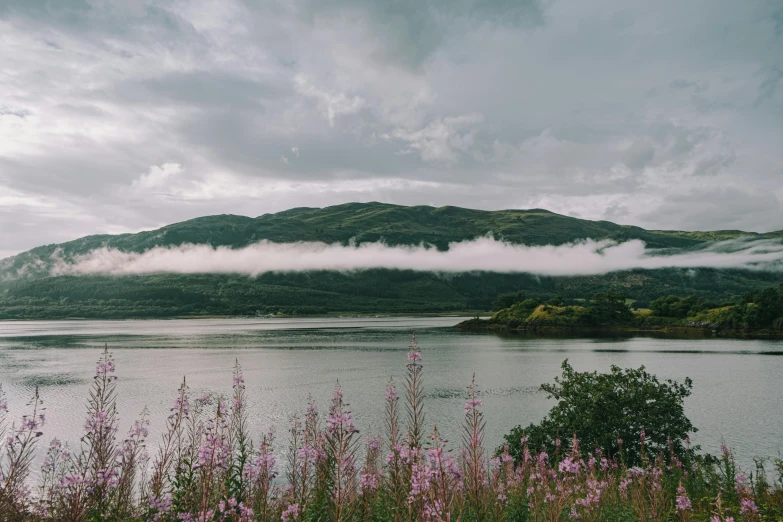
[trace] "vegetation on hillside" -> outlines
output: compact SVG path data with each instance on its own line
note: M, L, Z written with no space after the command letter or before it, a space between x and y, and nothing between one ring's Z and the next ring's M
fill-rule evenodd
M99 520L318 522L448 522L535 522L569 520L634 522L663 521L758 522L783 518L783 462L774 459L775 478L768 475L761 460L749 476L738 467L728 447L717 459L677 445L691 427L679 408L689 385L661 383L641 370L614 371L609 375L575 373L564 364L564 378L546 389L561 400L546 419L585 435L549 449L513 432L493 459L485 444L481 394L475 381L467 387L460 442L450 443L426 423L423 359L414 339L408 353L402 397L391 379L386 389L384 434L360 435L339 382L324 415L312 400L303 415L291 417L284 462L279 462L274 430L255 438L248 430L248 393L239 363L235 367L231 397L205 395L194 399L184 381L177 392L160 442L152 446L148 441L148 421L143 412L124 437L119 434L115 366L108 350L99 358L89 396L83 437L75 445L52 438L33 490L29 487L35 452L46 428L46 417L37 390L19 423L6 424L7 405L0 397L0 520L81 522ZM567 409L590 403L594 394L604 398L626 384L641 384L646 387L636 398L599 400L598 407L610 408L602 413L592 406L590 422L577 427ZM629 437L606 452L602 441L619 433ZM615 421L603 427L595 415L616 415ZM650 438L637 427L643 422L658 423L649 427ZM660 398L662 411L644 401ZM673 443L660 443L668 435Z
M653 300L647 309L631 309L625 294L617 291L607 291L596 294L588 301L578 304L566 304L562 298L556 297L544 302L537 298L527 297L524 292L501 295L495 304L496 311L489 320L483 321L475 319L462 324L466 328L481 328L532 329L559 327L570 328L586 327L605 328L647 328L684 327L739 331L760 331L783 334L783 283L777 289L769 288L747 292L740 297L717 303L695 295L681 297L670 295Z
M227 274L156 274L115 277L96 275L51 277L50 268L55 259L68 260L97 248L108 247L131 252L141 252L157 246L175 246L188 243L239 248L265 239L276 242L319 241L344 244L383 241L390 245L428 244L444 250L451 243L486 236L529 245L560 244L587 239L642 240L652 248L699 249L711 241L744 237L776 237L776 233L649 231L602 221L581 220L538 209L526 210L481 211L454 207L401 206L376 203L353 203L319 209L301 208L254 218L226 215L204 217L137 234L90 236L63 244L42 246L0 262L0 319L65 318L150 318L188 316L344 313L399 313L487 311L498 297L512 289L523 290L528 297L544 302L558 295L570 303L600 292L621 291L641 309L659 297L693 295L710 302L724 303L750 290L762 290L778 283L777 274L744 270L688 269L633 270L598 276L548 277L525 274L473 273L441 274L394 270L362 270L350 272L266 273L255 277Z
M527 274L476 273L444 274L379 269L348 272L269 273L254 277L220 274L183 275L153 274L142 276L62 276L14 283L0 292L0 319L65 318L147 318L215 316L248 316L278 313L296 314L349 313L404 313L489 311L500 296L512 289L521 289L526 296L541 304L559 296L571 305L586 305L584 298L606 291L621 292L639 308L645 308L658 297L672 295L686 296L691 295L712 303L730 302L749 290L762 290L779 284L778 274L754 273L736 270L710 270L686 271L674 269L614 273L603 276L575 277L538 277Z
M751 237L756 238L775 237L775 233L765 234L735 231L728 233L699 233L672 231L648 231L638 227L618 225L607 221L591 221L560 215L541 209L485 211L456 207L404 206L374 203L351 203L323 208L298 208L254 218L232 215L206 216L166 226L159 229L131 234L89 236L65 243L42 246L0 262L0 280L43 277L47 275L52 255L56 252L59 259L68 260L97 248L108 247L128 252L141 252L157 246L178 246L184 244L201 244L239 248L263 240L284 243L303 241L319 241L344 244L382 241L390 245L408 245L429 244L445 250L449 243L490 236L516 244L537 245L559 245L585 239L642 240L651 248L690 248L721 238Z

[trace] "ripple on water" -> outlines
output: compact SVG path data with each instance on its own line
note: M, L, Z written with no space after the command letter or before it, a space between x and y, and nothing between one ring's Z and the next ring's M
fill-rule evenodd
M83 383L88 381L81 378L66 374L41 374L24 377L21 381L22 386L43 388L41 387L63 386Z
M479 389L479 396L510 396L524 394L535 394L540 392L539 386L514 386L516 387ZM466 398L466 388L436 388L424 393L425 397L440 399Z

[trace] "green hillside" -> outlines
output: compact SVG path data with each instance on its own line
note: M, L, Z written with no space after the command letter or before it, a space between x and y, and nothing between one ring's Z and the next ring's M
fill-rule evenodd
M650 248L690 248L711 240L742 236L767 237L759 234L734 231L709 233L669 231L650 231L637 227L619 225L605 221L590 221L560 215L542 209L485 211L454 207L404 206L376 203L350 203L324 208L298 208L254 218L232 215L208 216L170 225L156 230L132 234L89 236L62 244L42 246L0 262L0 280L12 278L23 268L25 277L39 277L48 274L48 260L57 249L64 259L104 246L131 252L141 252L157 246L175 246L189 243L238 248L263 240L278 242L317 241L347 243L352 240L358 243L383 241L390 245L430 244L445 250L449 243L488 235L514 243L533 245L558 245L582 239L644 240Z
M258 276L156 274L140 276L48 276L53 254L65 260L103 246L139 253L156 246L173 246L190 243L238 248L263 240L278 242L311 241L355 243L383 241L391 245L430 244L445 250L449 243L486 236L529 245L562 244L582 239L642 240L654 248L693 249L712 241L747 236L762 238L781 237L781 233L757 234L738 231L695 232L653 231L601 221L580 220L539 209L484 211L453 207L401 206L376 203L353 203L320 209L298 208L254 218L230 215L203 217L136 234L90 236L66 243L39 247L0 262L0 318L67 317L161 317L187 315L245 315L258 313L389 312L429 312L488 310L498 295L522 289L534 297L579 299L607 289L618 289L642 305L664 295L695 295L718 302L757 289L778 286L777 274L736 270L641 270L586 277L539 277L526 274L473 273L444 275L398 270L369 270L353 272L269 273Z
M497 302L498 310L487 320L475 318L461 323L457 327L476 330L512 331L516 330L555 333L583 330L617 331L656 331L678 332L698 330L704 333L733 336L783 337L783 283L778 289L772 288L750 291L727 302L718 303L695 295L684 297L671 295L653 300L645 310L631 310L623 293L615 291L600 292L577 305L570 305L560 298L555 298L545 302L521 292L503 295Z

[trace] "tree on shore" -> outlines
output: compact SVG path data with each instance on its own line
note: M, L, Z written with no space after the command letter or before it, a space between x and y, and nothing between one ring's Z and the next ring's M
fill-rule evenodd
M583 450L589 452L599 448L607 457L620 458L629 466L641 465L645 453L654 457L660 452L672 452L681 459L688 450L686 440L689 434L697 431L684 413L683 400L691 394L692 381L688 378L682 383L671 380L659 381L657 377L647 372L643 366L637 369L622 369L614 365L608 373L578 372L565 360L562 365L562 375L555 378L553 383L542 384L540 389L559 402L541 422L524 428L518 426L504 437L510 448L519 450L521 438L526 437L529 448L550 453L571 451L571 441L575 436Z

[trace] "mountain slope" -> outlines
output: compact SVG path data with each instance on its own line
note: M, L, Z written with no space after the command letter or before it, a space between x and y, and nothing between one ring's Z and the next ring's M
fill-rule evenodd
M581 239L643 240L652 248L670 247L687 248L712 240L744 236L764 237L768 235L735 231L707 232L650 231L637 227L619 225L606 221L591 221L560 215L542 209L485 211L452 207L404 206L376 203L350 203L324 208L299 208L254 218L232 215L207 216L174 224L155 230L131 234L90 236L57 245L45 245L6 260L0 269L7 276L35 259L46 261L58 248L64 258L106 246L126 251L139 252L158 246L174 246L189 243L238 248L262 240L277 242L316 241L347 243L352 240L358 243L382 241L392 245L429 243L445 250L450 242L461 241L491 234L510 242L531 245L562 244Z
M409 312L487 309L498 294L523 289L536 295L581 298L608 287L620 288L642 303L669 293L701 295L711 299L724 299L751 289L777 285L777 275L737 270L678 270L634 271L589 277L542 278L525 274L463 274L447 276L392 270L371 270L352 273L264 274L256 278L234 275L202 275L158 274L117 278L104 276L49 277L52 254L67 260L101 246L139 253L157 246L174 246L190 243L239 248L265 239L275 242L318 241L344 244L383 241L391 245L431 244L445 250L450 243L488 235L511 242L532 245L557 245L584 239L643 240L649 247L689 249L714 241L744 236L767 238L783 236L783 232L760 234L737 231L696 232L654 231L602 221L590 221L564 216L540 209L484 211L454 207L402 206L377 203L353 203L323 208L298 208L254 218L231 215L203 217L136 234L90 236L62 244L42 246L0 262L0 317L128 317L219 314L248 314L273 311L318 311Z

